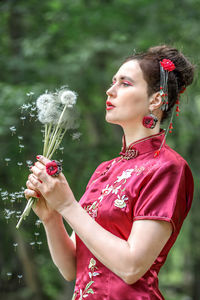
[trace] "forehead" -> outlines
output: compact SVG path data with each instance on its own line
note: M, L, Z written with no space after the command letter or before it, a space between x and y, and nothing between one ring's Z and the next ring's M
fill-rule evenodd
M130 77L131 78L135 81L136 80L144 80L143 73L141 69L138 61L136 60L131 60L127 62L126 62L120 67L115 76L115 77L126 76Z

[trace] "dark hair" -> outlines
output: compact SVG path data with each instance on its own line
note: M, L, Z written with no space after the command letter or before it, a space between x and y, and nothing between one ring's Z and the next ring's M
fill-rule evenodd
M138 60L143 73L145 79L148 85L148 95L150 96L154 93L160 91L160 61L164 59L170 59L174 63L175 67L174 71L169 72L168 79L168 98L169 106L167 110L163 112L162 121L167 118L172 108L175 104L179 94L184 88L192 83L194 75L194 67L186 57L179 51L175 48L164 45L161 46L158 46L149 48L146 52L142 53L135 54L125 59L124 63L133 60Z

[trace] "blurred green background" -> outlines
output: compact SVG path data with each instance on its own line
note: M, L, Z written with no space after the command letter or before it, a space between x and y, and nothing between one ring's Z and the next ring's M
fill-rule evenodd
M71 131L63 141L64 152L59 151L56 157L64 159L64 172L77 199L81 197L88 181L94 170L100 162L111 159L119 154L121 146L121 128L105 123L105 92L111 82L113 76L123 59L135 51L145 50L149 47L165 43L179 48L196 66L196 77L193 85L189 87L181 100L181 115L175 122L175 132L166 141L189 162L195 181L195 193L193 205L189 216L185 222L179 237L160 273L160 288L166 300L200 300L200 219L199 196L200 144L199 139L200 117L200 93L198 87L199 51L200 47L200 0L194 0L86 0L16 0L0 0L0 7L0 196L0 276L0 298L8 300L47 300L70 300L74 284L65 281L51 261L42 225L34 225L37 219L33 212L17 231L15 227L19 213L26 205L21 192L29 173L26 162L28 159L34 161L36 154L42 153L42 136L40 124L28 118L24 120L20 119L21 115L20 106L34 100L47 89L52 90L66 84L79 94L78 105L81 114L80 121L81 138L73 141ZM17 129L14 135L10 129L13 125ZM34 96L27 96L31 91Z

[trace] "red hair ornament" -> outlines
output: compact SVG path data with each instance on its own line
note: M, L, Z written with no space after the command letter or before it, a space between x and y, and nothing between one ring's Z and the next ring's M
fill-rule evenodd
M173 71L175 69L175 65L174 64L171 60L167 59L162 59L164 60L160 61L160 94L162 98L162 104L161 108L163 111L167 111L168 109L168 76L169 72Z

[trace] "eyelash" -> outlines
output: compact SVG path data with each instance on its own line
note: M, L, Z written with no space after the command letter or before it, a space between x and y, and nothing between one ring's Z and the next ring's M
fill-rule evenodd
M133 85L125 81L123 81L120 83L126 87L131 86ZM110 84L110 88L111 87L117 82L113 82Z

